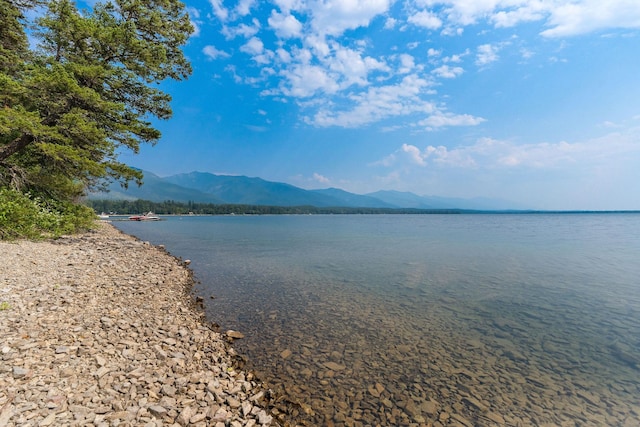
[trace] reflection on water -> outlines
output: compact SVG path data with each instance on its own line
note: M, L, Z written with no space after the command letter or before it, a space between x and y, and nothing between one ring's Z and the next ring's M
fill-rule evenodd
M248 337L233 344L257 373L290 404L279 407L285 422L312 425L559 425L563 426L606 425L637 426L640 422L640 262L640 215L467 215L439 216L201 218L196 220L168 221L159 227L125 231L167 246L172 253L192 259L202 296L216 295L206 307L209 317L224 327L241 330Z

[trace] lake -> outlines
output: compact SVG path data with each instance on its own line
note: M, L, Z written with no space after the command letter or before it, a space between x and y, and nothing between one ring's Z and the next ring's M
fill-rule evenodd
M169 217L163 222L113 222L120 230L154 244L163 244L173 255L190 260L198 283L193 291L204 298L207 317L225 329L239 330L247 337L232 344L250 368L280 397L282 418L288 423L343 426L437 425L640 426L640 214L616 214L345 215Z

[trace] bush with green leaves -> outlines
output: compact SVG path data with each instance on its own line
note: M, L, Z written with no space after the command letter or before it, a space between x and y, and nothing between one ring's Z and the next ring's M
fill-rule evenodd
M66 202L56 202L49 200L45 202L43 199L9 189L0 189L0 240L13 240L22 238L31 239L38 239L50 237L57 237L61 235L73 233L91 228L95 220L95 213L88 207Z

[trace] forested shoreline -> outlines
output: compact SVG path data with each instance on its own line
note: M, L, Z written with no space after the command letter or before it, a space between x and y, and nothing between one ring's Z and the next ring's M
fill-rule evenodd
M268 215L343 214L636 214L640 211L569 211L511 210L494 210L440 209L394 208L350 207L283 206L252 205L240 204L216 204L192 202L185 203L169 200L161 202L156 202L145 200L106 200L86 199L83 204L93 209L96 213L107 213L115 215L124 215L145 213L150 211L161 215L227 215L231 214L242 215Z
M157 214L166 215L185 215L189 214L202 215L247 214L259 215L278 214L459 214L465 212L471 212L458 209L423 209L401 208L396 209L388 208L326 207L304 206L276 206L229 204L214 204L190 202L184 203L174 201L154 202L146 200L136 200L132 201L122 200L98 200L88 199L84 203L98 213L125 214L137 214L151 211Z

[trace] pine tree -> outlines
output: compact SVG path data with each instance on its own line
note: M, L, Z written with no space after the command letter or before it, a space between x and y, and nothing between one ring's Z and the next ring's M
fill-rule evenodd
M0 188L9 188L60 201L75 201L89 189L98 188L107 180L120 180L126 185L131 179L139 183L142 177L140 172L118 161L118 149L125 148L138 152L141 143L156 143L161 135L149 121L151 117L167 119L171 116L170 96L159 89L156 84L168 78L179 80L186 79L192 70L181 49L193 30L184 6L178 0L115 0L98 3L92 8L79 10L75 2L68 0L44 1L45 12L28 29L24 13L37 6L38 0L0 0ZM37 41L37 46L29 47L27 32Z

